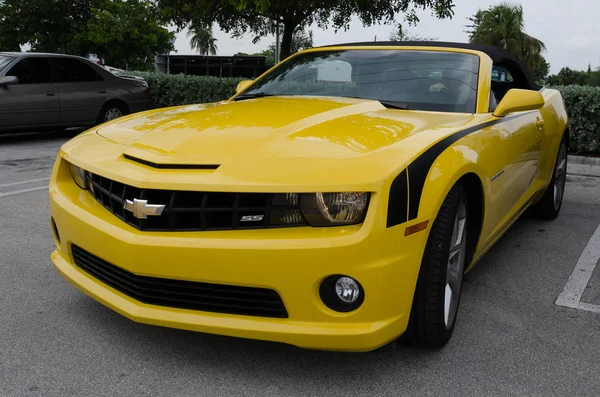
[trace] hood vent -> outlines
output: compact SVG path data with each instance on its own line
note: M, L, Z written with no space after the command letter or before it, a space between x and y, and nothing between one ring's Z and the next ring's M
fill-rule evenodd
M154 168L161 169L186 169L209 170L215 170L221 165L215 164L161 164L152 162L134 157L124 153L124 157L129 160Z

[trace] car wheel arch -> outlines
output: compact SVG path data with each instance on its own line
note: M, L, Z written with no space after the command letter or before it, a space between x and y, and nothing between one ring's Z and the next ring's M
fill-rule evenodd
M117 98L109 98L109 99L105 101L102 107L103 110L109 106L119 105L124 107L127 111L129 114L130 110L128 105L123 99Z
M420 206L423 211L423 215L418 218L429 219L429 223L432 224L440 210L444 201L454 186L460 184L464 186L467 191L468 205L470 214L468 231L469 235L469 242L467 263L471 264L479 242L483 228L487 201L486 196L486 187L484 179L474 163L465 164L463 169L453 175L451 179L447 180L443 189L439 189L440 183L430 184L433 182L429 178L425 185L424 192L424 196L428 196L427 191L438 191L434 201L429 201L429 205ZM469 271L470 264L464 268Z
M483 226L483 222L485 214L485 195L482 181L477 174L470 172L465 174L458 180L457 184L461 184L466 188L469 210L468 227L467 231L468 235L467 250L467 254L465 270L468 270L472 263L477 246L479 242Z
M122 108L122 117L130 113L130 109L126 102L120 99L111 98L104 103L99 112L97 118L97 124L101 124L105 122L105 114L111 107L115 107L121 110Z

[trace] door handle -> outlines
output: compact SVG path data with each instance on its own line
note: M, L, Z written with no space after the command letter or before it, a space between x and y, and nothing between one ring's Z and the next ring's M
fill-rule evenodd
M539 117L536 122L536 124L538 128L541 131L542 130L545 123L543 119L539 119Z
M103 93L101 94L107 93L107 90L100 90L99 93Z
M47 96L52 96L56 95L56 92L48 91L46 93Z

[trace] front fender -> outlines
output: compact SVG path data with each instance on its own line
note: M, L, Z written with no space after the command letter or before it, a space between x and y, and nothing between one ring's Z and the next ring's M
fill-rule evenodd
M479 155L471 147L456 144L452 146L439 155L432 165L428 173L423 186L416 219L414 221L418 223L429 220L432 225L445 199L452 188L459 180L469 174L474 174L479 180L484 190L483 199L483 208L487 207L487 202L489 195L489 184L482 166L478 163L479 159ZM409 190L417 187L409 185Z

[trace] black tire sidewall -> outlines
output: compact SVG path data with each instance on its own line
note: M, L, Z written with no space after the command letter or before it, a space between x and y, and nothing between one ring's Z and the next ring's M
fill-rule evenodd
M568 151L565 140L563 139L560 146L559 145L559 150L556 157L555 164L552 176L552 182L556 183L555 182L557 168L559 160L560 153L561 153L564 147L565 151L565 162L564 175L561 198L559 203L558 208L555 208L557 216L560 211L564 198L564 193L566 182L566 178L568 167ZM552 184L552 194L554 187ZM554 197L553 193L552 195L553 199ZM553 208L554 206L554 200L553 202Z
M566 157L565 156L566 162L564 171L565 175L565 184L566 186L566 176L568 168L568 149L566 141L566 138L563 138L556 154L552 173L550 181L541 199L537 202L533 208L533 212L537 217L548 220L552 220L556 218L560 212L564 199L565 185L563 187L563 191L560 203L559 202L558 208L555 207L554 202L554 187L559 156L563 147L567 150Z
M424 347L437 348L446 344L453 333L458 317L458 309L452 325L447 329L444 317L444 310L445 288L447 280L447 265L454 222L460 202L464 202L466 209L467 222L465 227L469 228L469 208L466 189L459 184L453 187L443 203L430 231L418 277L407 333L409 334L407 339L414 345ZM462 282L456 303L460 308L460 300L462 289ZM467 229L467 238L469 238L469 230ZM470 257L468 252L465 261ZM465 262L463 272L467 264Z

